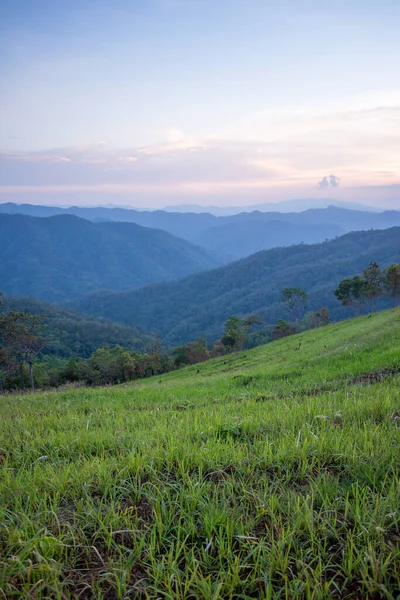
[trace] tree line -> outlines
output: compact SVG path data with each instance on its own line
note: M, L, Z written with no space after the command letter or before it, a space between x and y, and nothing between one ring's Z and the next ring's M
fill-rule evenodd
M2 294L0 292L0 392L9 389L24 389L27 381L32 391L37 387L58 387L66 384L96 386L116 384L161 374L190 365L203 362L211 358L238 351L251 346L251 336L256 335L264 343L282 338L309 329L319 328L330 323L330 315L325 307L307 313L308 293L299 287L285 287L281 293L281 300L285 308L286 315L266 331L260 330L263 320L259 314L252 314L244 318L232 314L225 323L223 336L210 348L204 336L195 341L177 347L169 353L156 338L147 352L138 352L118 345L112 348L106 345L93 351L88 358L76 357L67 359L53 358L44 355L45 341L42 335L43 317L13 308L6 310ZM396 307L400 301L400 264L395 263L382 270L374 260L361 274L341 280L333 294L343 305L352 307L359 315L368 302L371 311L375 310L377 299L386 295ZM254 328L259 328L256 333L250 334Z
M400 263L394 263L382 270L376 261L371 261L366 269L359 275L342 280L334 292L335 297L345 306L353 307L357 315L361 313L367 303L372 313L375 309L377 300L383 297L390 298L394 307L400 303ZM330 321L330 315L327 308L323 307L318 310L307 312L308 300L308 293L300 287L287 287L282 290L280 297L282 302L286 308L286 318L280 318L274 327L270 328L269 335L265 337L263 341L273 341L303 331L328 325ZM224 347L226 352L241 350L248 338L248 333L250 328L263 322L262 318L258 315L252 315L243 320L233 315L225 322L225 333L219 342Z
M354 277L343 279L338 286L334 293L337 299L341 302L343 306L348 306L353 308L356 314L360 314L368 302L372 313L375 309L377 299L385 296L391 299L393 306L397 306L400 301L400 263L394 263L382 270L376 261L372 261L366 269L364 269L362 275L355 275Z

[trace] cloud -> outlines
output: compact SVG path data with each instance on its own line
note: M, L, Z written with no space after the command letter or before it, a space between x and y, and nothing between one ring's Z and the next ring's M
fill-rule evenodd
M40 153L22 154L1 152L2 155L11 160L34 163L37 162L63 163L69 163L72 159L65 156L61 156L57 154L53 153L45 154Z
M329 180L327 176L326 176L318 183L318 187L322 189L330 188L329 187L330 185Z
M332 174L328 176L324 176L320 182L319 180L318 187L321 189L335 188L339 187L340 183L340 178Z
M5 167L0 169L0 186L67 186L79 186L83 190L90 188L140 191L152 189L162 197L169 191L173 194L187 190L204 194L239 193L245 198L256 189L275 196L278 190L287 190L287 197L315 193L316 188L336 198L345 197L349 189L361 185L369 186L400 183L400 105L393 107L372 107L367 110L348 110L315 114L310 111L291 110L253 112L250 121L235 124L234 129L222 133L206 134L193 131L186 131L177 124L145 131L142 139L131 139L124 143L87 142L64 147L55 147L40 151L0 151L0 158ZM341 181L335 173L340 173Z
M118 158L118 162L121 164L123 164L127 165L132 164L138 161L139 159L138 157L132 156L124 156Z
M143 147L138 150L139 154L151 156L172 155L179 153L192 152L197 151L206 150L207 146L203 142L198 140L191 136L186 135L181 129L172 127L162 130L154 131L153 135L163 139L163 142Z

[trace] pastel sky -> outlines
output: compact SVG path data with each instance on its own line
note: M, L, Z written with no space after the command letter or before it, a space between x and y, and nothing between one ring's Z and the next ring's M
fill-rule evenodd
M360 201L366 204L400 208L400 0L160 0L0 0L0 201L99 204L111 202L141 207L188 203L230 205L308 197L325 197Z

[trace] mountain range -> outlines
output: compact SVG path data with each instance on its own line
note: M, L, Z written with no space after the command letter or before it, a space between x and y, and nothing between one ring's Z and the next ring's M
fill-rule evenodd
M232 314L243 316L253 313L260 313L267 323L275 323L277 319L286 317L285 309L280 300L280 291L288 286L298 286L306 290L309 295L308 310L316 310L326 306L334 319L347 318L351 313L338 303L333 293L340 279L360 273L372 260L376 260L382 268L394 262L400 262L400 227L394 227L383 231L352 232L329 242L313 245L301 245L263 251L246 258L206 272L195 274L177 281L152 285L136 290L120 293L110 292L93 294L80 299L76 304L77 308L87 314L115 319L122 323L138 325L145 330L158 333L168 344L175 346L198 338L204 334L209 341L214 340L222 334L224 321Z
M218 217L209 213L175 213L164 211L139 211L132 209L96 207L74 207L66 208L7 203L0 205L0 213L19 214L41 217L70 214L95 222L128 222L135 223L144 227L160 229L220 255L216 259L226 261L244 257L260 250L300 243L317 243L356 230L383 229L400 224L400 211L387 211L376 213L331 206L324 208L314 208L301 212L266 212L256 211Z
M174 205L166 206L163 210L170 212L210 213L216 216L229 216L244 212L252 212L256 211L267 212L301 212L313 208L326 208L330 203L340 208L364 211L379 212L383 212L380 208L365 205L358 202L344 201L322 198L302 198L300 199L293 199L276 202L266 202L258 204L235 206L218 206L208 205L204 206L195 204Z
M33 296L39 299L63 302L100 289L125 290L155 282L170 280L217 266L223 262L207 251L164 231L142 227L133 223L102 222L96 223L67 214L44 218L31 217L22 215L0 214L0 290L11 296Z

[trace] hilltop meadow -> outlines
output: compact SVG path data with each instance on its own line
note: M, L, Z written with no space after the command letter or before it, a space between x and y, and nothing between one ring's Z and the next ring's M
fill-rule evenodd
M113 387L77 389L71 386L56 392L2 396L0 406L1 429L0 434L0 597L24 599L238 599L397 599L400 595L399 429L400 423L400 309L394 309L295 335L246 352L234 353L158 377Z

